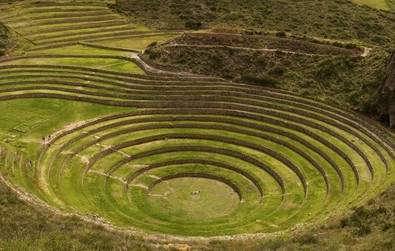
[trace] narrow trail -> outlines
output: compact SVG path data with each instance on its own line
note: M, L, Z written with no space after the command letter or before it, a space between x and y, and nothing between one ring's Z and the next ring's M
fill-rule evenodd
M167 45L166 44L165 48L177 47L194 48L222 49L226 49L243 50L248 51L269 52L278 52L288 54L298 55L311 56L319 56L324 57L329 55L327 54L306 53L287 50L268 48L260 48L246 47L240 46L218 45L205 45L185 44L171 43ZM369 48L365 47L364 50L359 56L364 57L368 56L369 54L372 50L372 48Z
M194 77L206 77L201 75L191 73L184 71L182 71L172 72L156 68L155 68L143 60L141 58L139 54L134 54L130 56L132 57L131 58L137 61L146 71L157 74L163 74L167 75L170 74L175 76Z
M373 49L368 47L364 47L364 52L359 56L364 57L366 57L370 54Z
M207 48L211 49L215 48L220 49L232 49L239 50L252 51L273 52L279 52L289 54L301 55L308 56L326 56L326 55L307 53L297 52L293 51L277 49L262 48L242 47L238 46L218 45L199 45L179 44L170 44L165 46L166 48L170 47L174 47L201 48Z

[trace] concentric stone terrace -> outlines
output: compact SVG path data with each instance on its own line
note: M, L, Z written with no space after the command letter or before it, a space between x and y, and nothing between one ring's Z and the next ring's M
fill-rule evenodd
M2 76L0 99L37 98L56 98L138 108L130 112L118 113L75 124L53 134L45 141L34 169L25 178L25 182L37 187L38 195L57 207L82 213L94 213L115 224L160 233L207 236L277 231L287 229L299 223L309 222L326 214L339 212L378 192L388 182L387 176L394 167L394 152L392 144L383 130L355 114L281 91L228 82L219 79L156 73L146 71L147 75L126 73L82 67L56 67L49 65L21 65L8 63L0 68ZM14 79L28 76L32 80L19 83Z
M117 226L133 228L144 232L192 236L208 236L267 233L289 229L299 224L323 220L329 215L338 214L374 196L392 182L395 165L395 154L392 134L384 128L357 114L283 91L230 82L222 79L156 70L138 59L131 50L118 48L90 55L77 53L87 49L78 46L63 50L76 52L65 55L53 54L49 50L21 57L8 57L0 60L0 101L44 99L90 103L102 107L116 107L124 109L88 120L76 121L60 130L51 129L51 135L29 141L42 146L34 159L30 159L34 154L7 150L10 145L0 147L1 169L7 178L52 205L66 211L99 216ZM57 34L47 36L41 30L41 34L27 33L30 39L42 40L41 46L65 46ZM24 24L18 14L6 16L5 20L20 20L15 29L27 29L33 25L41 26L46 23L31 9L29 13L33 21L31 26ZM101 7L92 11L100 17L106 10ZM69 8L83 22L76 9ZM70 39L78 34L70 31ZM114 14L108 13L105 17L113 18Z

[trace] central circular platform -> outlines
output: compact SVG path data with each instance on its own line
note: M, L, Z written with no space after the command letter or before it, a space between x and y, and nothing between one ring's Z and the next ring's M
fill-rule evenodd
M237 193L229 186L219 181L211 179L194 177L196 178L177 178L162 182L153 187L147 194L147 201L150 207L150 212L157 212L162 215L170 221L182 219L186 222L191 221L205 221L228 216L237 209L241 202Z

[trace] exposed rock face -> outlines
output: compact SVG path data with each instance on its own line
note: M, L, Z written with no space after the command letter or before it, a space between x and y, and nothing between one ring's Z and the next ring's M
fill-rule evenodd
M4 54L7 43L8 37L8 32L5 26L4 27L2 23L0 23L0 56Z
M395 50L391 55L387 69L387 76L385 86L389 88L391 92L395 90ZM395 103L393 102L389 108L389 115L390 127L395 127Z
M387 87L392 91L394 91L395 89L395 51L394 51L391 56L389 62L387 69L387 77L385 85Z
M10 30L2 23L0 21L0 56L4 55L6 52L12 50L15 46L16 41L13 40Z
M391 104L389 108L389 123L391 128L393 128L395 125L395 105L393 104Z

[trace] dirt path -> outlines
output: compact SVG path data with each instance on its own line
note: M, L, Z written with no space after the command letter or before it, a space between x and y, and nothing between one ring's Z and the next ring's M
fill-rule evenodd
M359 56L363 57L367 57L370 53L372 50L372 48L366 47L364 47L364 52Z
M166 74L166 75L170 74L175 76L194 77L202 77L204 76L194 74L187 72L175 72L167 71L155 68L148 64L143 60L142 60L138 54L135 54L131 56L131 58L137 61L149 72L156 74Z
M170 48L168 47L172 47L201 48L207 48L211 49L215 48L222 49L226 49L243 50L248 51L275 52L279 52L283 53L296 55L313 56L328 56L328 54L322 54L306 53L287 50L276 49L266 48L260 48L246 47L238 46L218 45L200 45L180 44L169 44L164 47ZM359 56L364 57L368 56L372 49L372 48L365 47L363 53Z
M292 54L310 56L327 56L325 55L317 54L305 53L297 52L293 51L276 49L262 48L242 47L238 46L218 45L198 45L180 44L168 44L170 45L166 45L166 47L185 47L204 48L208 48L213 49L211 48L228 49L226 48L238 50L253 51L273 52L280 52L288 54Z
M107 177L111 179L114 179L120 181L122 183L126 184L126 181L119 177L109 175L111 176L108 176L108 174L104 172L97 170L90 170L87 172L91 173L95 173L95 174Z

